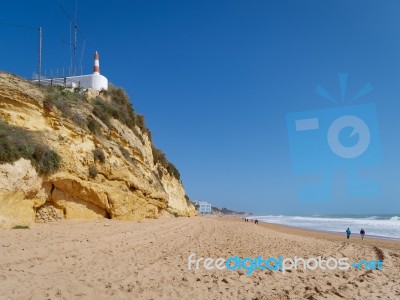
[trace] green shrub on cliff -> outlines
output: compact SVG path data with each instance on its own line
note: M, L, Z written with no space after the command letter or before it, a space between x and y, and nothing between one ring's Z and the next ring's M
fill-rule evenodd
M96 167L97 166L91 165L88 170L89 176L90 178L95 179L98 173L98 171Z
M115 118L128 127L141 139L142 143L144 143L142 136L137 132L135 126L139 127L142 133L147 134L151 141L151 131L147 127L145 123L145 118L141 115L136 113L130 102L129 98L123 89L114 87L115 86L110 85L108 91L104 92L104 95L109 97L111 101L107 101L100 97L97 97L93 103L93 113L100 119L110 128L112 127L110 121L111 118Z
M39 173L46 174L48 174L53 171L58 169L60 164L60 158L58 154L54 151L50 149L46 145L38 143L34 146L35 148L33 155L33 163Z
M31 228L27 225L15 225L15 226L11 228L13 229L29 229Z
M100 127L99 123L96 120L95 121L91 115L87 120L87 125L88 129L92 132L92 134L96 135L100 133Z
M43 143L34 134L23 128L10 125L1 120L0 121L0 164L7 163L11 163L23 158L30 160L37 171L42 174L47 174L58 169L60 164L60 158L58 154Z
M180 174L177 168L170 162L168 160L164 152L153 145L152 146L153 159L155 164L158 163L164 167L168 172L170 174L176 178L178 180L180 180Z
M95 161L99 161L101 163L105 163L105 155L102 149L96 148L97 149L93 150L94 159Z

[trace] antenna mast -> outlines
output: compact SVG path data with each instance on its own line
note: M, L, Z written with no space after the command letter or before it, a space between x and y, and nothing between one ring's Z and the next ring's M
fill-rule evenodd
M76 76L76 59L77 41L77 27L76 23L77 15L77 0L75 2L76 5L75 6L74 26L74 76Z
M62 42L70 45L70 49L71 63L70 71L75 77L77 74L77 48L78 32L79 30L79 33L84 39L82 54L82 58L83 56L83 51L84 53L86 39L84 35L80 29L78 30L77 23L77 14L78 0L75 0L75 13L72 19L62 5L59 5L61 9L70 22L70 39L69 43L63 40L62 41ZM73 42L72 41L72 26L74 27L74 31ZM73 55L73 59L72 56L72 46L74 51ZM82 59L81 57L80 68L81 68Z
M41 83L41 74L42 56L42 27L39 27L39 52L38 69L38 78L39 86Z

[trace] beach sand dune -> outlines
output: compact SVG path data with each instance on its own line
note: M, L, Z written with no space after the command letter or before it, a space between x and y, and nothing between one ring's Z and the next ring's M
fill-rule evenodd
M95 221L66 221L50 224L37 224L26 230L0 230L0 299L7 299L184 299L400 299L400 242L372 239L361 242L357 236L348 241L341 235L308 231L268 224L257 225L236 219L220 218L193 217L152 220L136 223L109 220ZM249 257L295 257L348 257L350 261L364 259L384 259L384 270L293 270L284 274L280 271L258 270L247 276L244 271L216 270L188 270L188 256L193 253L198 257L227 258L232 256Z

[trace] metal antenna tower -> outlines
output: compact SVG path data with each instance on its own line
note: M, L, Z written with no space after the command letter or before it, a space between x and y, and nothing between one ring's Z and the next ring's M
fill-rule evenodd
M77 14L78 0L75 0L75 8L74 19L71 18L65 9L61 4L60 7L70 22L71 27L73 23L74 36L73 37L73 43L69 43L64 41L62 42L69 44L73 47L73 64L72 68L73 76L76 76L77 64L77 49L78 35L77 18ZM79 33L83 36L83 35L80 31Z

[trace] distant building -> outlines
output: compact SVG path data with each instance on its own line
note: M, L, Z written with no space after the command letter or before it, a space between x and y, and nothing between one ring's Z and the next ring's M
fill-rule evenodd
M108 80L105 76L100 75L99 56L97 50L94 55L94 65L93 74L85 75L64 77L46 78L41 79L41 83L47 85L58 85L70 87L89 88L100 91L101 90L108 90ZM36 78L33 82L39 82Z
M200 213L207 213L205 214L211 213L212 210L211 205L210 203L203 201L197 201L194 203Z

